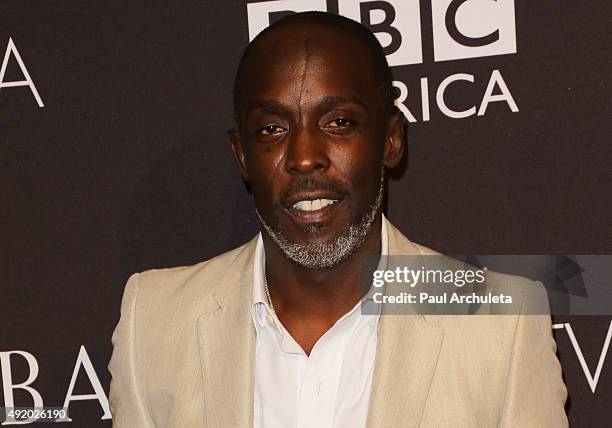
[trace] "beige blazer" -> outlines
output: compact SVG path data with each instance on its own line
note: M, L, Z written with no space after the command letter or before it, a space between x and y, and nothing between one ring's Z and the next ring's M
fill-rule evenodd
M255 239L237 249L193 266L149 271L131 276L126 286L121 307L121 317L112 337L114 349L109 365L112 376L110 399L114 428L156 427L251 427L253 422L253 393L255 337L250 308ZM568 427L564 407L567 393L562 378L549 316L505 315L454 316L389 315L381 317L373 383L367 424L370 428L425 427ZM389 224L389 255L432 254L431 250L413 243Z

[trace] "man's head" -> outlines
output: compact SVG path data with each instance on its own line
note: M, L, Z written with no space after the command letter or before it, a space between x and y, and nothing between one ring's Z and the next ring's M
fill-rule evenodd
M234 90L234 100L238 129L230 132L234 154L242 176L250 184L257 211L265 230L287 256L300 265L319 269L331 267L350 256L363 243L380 211L384 167L395 167L403 154L402 119L393 106L391 76L381 47L373 34L356 22L334 15L318 12L308 12L287 17L260 33L245 51L238 70Z

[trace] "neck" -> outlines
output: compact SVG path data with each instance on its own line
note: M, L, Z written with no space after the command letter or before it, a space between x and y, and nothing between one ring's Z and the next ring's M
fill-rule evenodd
M379 212L365 241L350 257L331 268L320 270L312 269L299 265L286 257L265 230L262 234L266 257L266 275L272 302L276 312L281 320L285 317L295 318L303 320L316 319L331 325L356 305L365 293L361 281L361 277L364 267L363 263L366 256L378 256L381 251L381 227L382 217Z

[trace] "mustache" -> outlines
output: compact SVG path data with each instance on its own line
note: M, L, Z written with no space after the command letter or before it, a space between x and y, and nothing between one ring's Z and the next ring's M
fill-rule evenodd
M334 182L326 181L311 177L305 177L291 183L285 191L281 195L281 200L284 201L291 196L296 193L308 191L325 191L332 192L341 196L345 197L349 195L348 189Z

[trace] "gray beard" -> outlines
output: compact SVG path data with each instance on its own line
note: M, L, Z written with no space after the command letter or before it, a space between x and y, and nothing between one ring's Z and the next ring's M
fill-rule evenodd
M264 221L256 208L256 212L264 228L286 257L298 264L311 269L321 270L330 268L347 259L362 245L370 231L382 202L384 191L384 173L381 173L381 180L378 194L366 213L358 222L349 225L336 237L327 241L311 242L304 244L299 244L291 242L280 228L273 228ZM319 230L316 226L306 232L315 233Z

